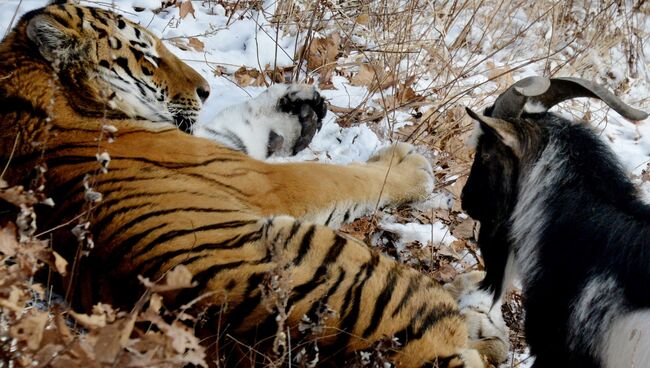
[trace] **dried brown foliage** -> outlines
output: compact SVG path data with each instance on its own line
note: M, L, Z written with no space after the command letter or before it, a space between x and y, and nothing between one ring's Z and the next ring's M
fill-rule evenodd
M167 292L193 286L190 281L191 277L186 269L179 267L169 272L162 283L153 283L143 279L148 290L133 310L128 312L114 310L110 305L97 304L89 314L79 313L62 304L51 303L47 286L35 281L37 272L44 267L62 275L66 274L67 262L49 247L48 242L34 238L29 230L7 223L0 230L0 323L0 367L59 367L63 368L114 367L142 367L146 366L177 367L189 364L206 367L204 348L200 344L193 332L184 322L191 319L189 315L165 311L162 298L157 292ZM19 187L1 189L0 197L21 208L21 215L38 201ZM170 313L177 317L168 323Z
M466 144L472 126L462 106L482 107L491 101L497 92L517 79L520 71L531 66L547 75L573 75L596 80L623 94L628 91L637 78L649 78L642 67L643 45L649 34L642 21L650 15L647 1L622 2L492 1L463 0L446 2L366 0L329 1L279 0L272 14L268 14L259 0L206 0L223 6L231 24L243 18L251 8L260 11L283 32L305 35L294 56L295 65L281 69L262 64L257 68L241 68L229 74L223 67L214 68L215 74L227 76L242 86L262 86L290 80L318 81L321 89L333 88L332 77L343 76L354 86L367 87L367 96L356 106L330 106L343 127L367 122L386 138L424 145L436 153L436 176L439 189L450 193L456 200L452 208L430 212L396 211L391 214L400 222L444 223L458 240L449 245L412 243L398 251L396 235L378 229L376 217L360 219L341 230L367 242L381 238L382 251L445 282L466 269L483 267L476 245L476 225L461 214L459 196L473 156ZM164 306L166 300L180 288L193 287L185 269L180 268L169 273L161 283L142 279L148 291L132 311L116 311L108 305L97 305L90 314L75 313L65 306L49 303L49 286L34 281L36 272L46 267L59 274L70 272L70 266L37 237L33 205L48 202L41 193L17 187L9 188L0 181L0 200L17 207L16 225L5 224L0 233L0 367L19 366L88 367L178 367L189 363L206 367L206 354L189 326L197 322L183 310L169 311ZM317 336L323 333L326 320L336 313L323 306L316 317L305 317L297 332L288 330L284 324L290 283L285 264L270 274L262 285L267 306L279 316L269 367L287 365L291 351L294 365L309 367L319 364ZM503 309L512 332L511 341L517 352L524 348L520 295L509 294ZM351 366L382 366L395 341L388 339L354 357ZM177 19L191 21L200 2L168 0L160 4L177 12ZM166 40L181 48L203 51L204 46L199 36ZM396 112L410 113L410 124L396 128ZM623 58L613 59L607 55L615 48L623 49ZM623 77L617 75L615 66L624 65ZM649 180L650 170L645 170L640 179ZM593 60L611 60L601 66ZM378 123L388 121L388 131ZM648 100L632 102L647 106Z

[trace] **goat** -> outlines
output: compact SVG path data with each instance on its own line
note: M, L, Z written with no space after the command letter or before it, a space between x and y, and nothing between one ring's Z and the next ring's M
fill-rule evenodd
M484 257L487 275L481 287L495 293L495 300L499 299L516 272L521 278L524 297L526 337L535 360L533 367L567 367L650 368L650 206L643 203L612 151L590 127L569 120L547 111L559 102L576 97L591 97L600 99L624 117L631 120L644 120L648 115L627 105L602 86L577 78L559 78L529 77L514 84L481 114L467 109L468 114L478 122L476 153L469 177L461 195L462 208L480 224L478 243Z

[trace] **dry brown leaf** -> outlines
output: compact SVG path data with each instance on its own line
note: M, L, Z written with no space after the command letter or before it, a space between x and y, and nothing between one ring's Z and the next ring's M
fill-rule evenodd
M462 239L468 239L472 238L474 234L474 230L475 222L471 218L467 218L460 221L457 225L453 227L452 231L452 235L457 238Z
M19 289L15 286L11 286L11 290L8 298L0 298L0 307L5 308L12 311L16 313L20 313L24 307L26 300L26 295L24 291Z
M226 71L226 69L220 66L215 66L213 70L213 75L216 76L221 76L227 74Z
M367 216L358 219L349 224L345 224L341 225L339 229L340 231L360 240L365 241L366 239L372 232L376 227L371 218L373 217Z
M103 303L97 303L97 304L93 306L92 310L93 314L100 315L105 315L106 317L106 321L110 323L110 322L114 322L117 318L117 314L115 310L111 305Z
M455 249L450 246L446 246L444 245L439 248L436 251L437 254L443 256L452 258L456 260L459 260L460 258L459 254L455 251Z
M182 20L183 19L189 14L191 14L196 20L195 11L195 10L192 4L191 0L185 0L181 2L177 2L176 5L179 9L179 16Z
M192 282L193 275L185 265L179 265L175 267L165 275L164 283L160 284L155 283L146 278L139 276L139 278L143 285L155 293L165 292L194 287L199 283L195 282Z
M266 84L264 73L262 73L256 69L248 69L244 67L240 67L234 74L238 84L243 87L248 86L265 86Z
M153 294L150 299L149 301L149 305L148 309L155 313L159 313L159 312L162 307L162 297L158 294Z
M359 14L356 18L356 23L358 24L365 25L369 24L370 18L370 16L366 13L361 13L363 14Z
M440 267L434 271L432 276L437 280L443 283L447 283L453 281L459 273L451 264L445 263L440 265Z
M84 327L88 329L93 330L106 326L106 315L102 314L101 315L97 314L90 315L81 313L77 313L71 310L67 312L80 324Z
M41 363L37 365L36 368L40 368L48 366L52 359L65 349L64 346L57 344L51 343L47 344L40 348L35 356L36 357L35 362Z
M359 65L359 72L351 78L351 84L357 86L371 86L375 81L375 68L367 63L363 63Z
M122 323L113 323L115 324L110 324L98 330L97 339L94 348L95 358L101 363L113 363L116 359L123 347L120 342Z
M381 64L377 63L364 63L359 63L359 72L350 78L350 84L357 86L366 86L372 91L379 89L383 90L389 87L397 85L398 81L393 74L386 72Z
M197 282L192 282L193 275L186 266L182 265L178 265L168 272L166 276L166 280L165 284L162 289L164 291L182 289L187 288L191 288L197 285Z
M188 39L188 43L191 48L192 48L196 51L203 52L205 47L204 43L197 38L195 37L191 37Z
M68 326L65 318L64 317L62 311L56 310L54 314L54 323L58 331L60 337L66 345L72 342L74 338L74 336L72 332Z
M48 317L47 313L38 311L31 309L21 319L17 324L13 325L10 329L10 335L19 341L26 343L27 347L33 351L36 351L40 346L44 330L48 321Z
M455 183L448 187L447 186L447 190L452 193L452 194L456 199L453 205L452 210L458 212L462 212L460 197L461 198L462 189L467 181L467 176L462 176L456 180Z
M314 71L318 71L321 86L331 83L331 78L333 74L339 54L341 42L341 36L336 32L335 32L324 38L315 38L311 40L306 53L304 53L308 69Z
M5 256L10 257L14 256L19 246L16 236L16 230L15 225L10 224L0 230L0 253L4 254Z
M137 320L137 314L133 313L124 321L120 337L120 342L122 346L127 346L130 337L134 328L136 320Z
M56 271L62 276L66 276L67 272L67 268L68 262L60 255L56 252L52 250L52 254L54 258L54 263Z
M4 189L0 189L0 199L1 199L18 207L22 206L26 206L30 207L40 202L33 193L24 190L23 186L14 186Z
M515 83L512 75L513 73L503 74L509 70L507 66L502 67L498 69L495 64L491 59L486 62L488 73L488 78L498 84L498 90L502 90Z

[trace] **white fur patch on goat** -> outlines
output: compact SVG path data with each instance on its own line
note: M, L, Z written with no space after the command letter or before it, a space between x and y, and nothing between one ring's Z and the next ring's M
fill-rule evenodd
M604 336L603 359L606 368L625 368L629 367L640 368L650 368L650 308L622 315L614 320L606 336Z
M567 341L572 350L590 352L593 357L599 358L601 354L599 352L602 342L603 336L611 322L621 313L621 302L624 298L621 287L613 276L599 275L590 279L584 287L573 305L571 318L569 319L571 324Z
M529 170L522 170L519 188L518 200L512 215L512 229L510 234L516 244L515 255L518 270L525 286L536 277L538 264L538 247L539 239L548 221L546 211L547 199L555 190L557 184L564 172L563 167L566 162L556 142L550 142L542 153L540 157Z
M524 111L527 113L543 113L547 111L549 109L542 104L536 101L530 101L530 100L525 103L524 107Z

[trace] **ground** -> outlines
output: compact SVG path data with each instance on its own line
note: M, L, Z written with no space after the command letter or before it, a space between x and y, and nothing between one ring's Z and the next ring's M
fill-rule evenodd
M322 128L308 148L293 158L273 158L277 160L315 160L340 163L365 160L380 147L398 140L415 144L436 164L437 192L427 203L411 208L382 211L347 226L343 229L443 282L452 279L457 273L483 267L475 242L476 224L460 210L459 194L465 181L473 152L465 143L473 125L464 112L464 105L478 110L486 106L509 84L528 75L577 76L604 84L636 108L650 109L650 4L645 1L519 1L473 0L443 2L356 0L331 1L281 0L241 0L167 1L163 8L160 0L123 0L119 1L84 1L80 3L111 8L151 29L177 55L200 72L209 81L212 91L200 118L207 121L226 106L249 99L272 83L301 82L317 84L331 106ZM614 149L628 172L649 199L650 122L628 122L595 100L565 103L557 110L579 121L588 121ZM513 353L507 367L529 367L521 325L521 301L515 286L502 307L511 329ZM0 3L0 33L8 30L20 14L47 3L42 0L8 0Z

